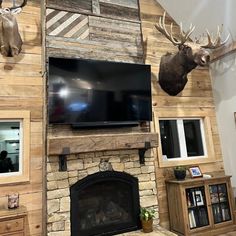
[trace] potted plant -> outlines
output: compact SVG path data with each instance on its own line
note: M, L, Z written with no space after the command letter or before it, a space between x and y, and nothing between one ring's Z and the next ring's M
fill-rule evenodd
M148 233L153 231L153 219L155 216L155 210L153 209L141 207L140 215L141 225L142 223L142 228L144 233Z
M177 166L175 167L174 168L174 174L176 179L179 180L184 180L186 176L186 167L182 166Z

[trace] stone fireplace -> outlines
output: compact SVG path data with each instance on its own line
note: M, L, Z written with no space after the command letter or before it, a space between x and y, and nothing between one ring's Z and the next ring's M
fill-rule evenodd
M150 148L145 154L145 163L140 165L139 149L128 149L126 150L96 151L85 153L67 155L67 171L59 172L59 160L58 156L49 156L47 166L47 228L48 236L72 236L79 235L83 236L96 235L106 232L104 235L112 235L130 231L136 230L140 227L138 218L139 204L143 207L154 207L157 212L154 224L158 224L158 208L155 173L155 161Z
M71 213L71 236L83 235L84 236L105 234L108 235L112 235L124 232L136 230L140 228L140 222L138 217L139 211L139 202L138 179L124 172L110 171L101 171L86 177L70 187Z

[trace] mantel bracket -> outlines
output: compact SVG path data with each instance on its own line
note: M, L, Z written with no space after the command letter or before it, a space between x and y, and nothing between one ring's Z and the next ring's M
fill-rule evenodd
M59 156L59 170L60 172L65 171L67 171L67 155L71 154L70 153L70 148L68 147L64 147L61 154Z
M144 148L139 149L139 160L140 164L145 164L145 152L149 149L151 148L151 143L149 142L145 142L144 144Z

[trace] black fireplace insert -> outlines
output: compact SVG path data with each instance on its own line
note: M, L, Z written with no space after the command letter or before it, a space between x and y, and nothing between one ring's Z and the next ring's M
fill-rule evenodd
M71 205L71 236L101 236L99 235L107 236L136 230L140 228L139 212L140 210L139 198L138 179L129 174L123 172L109 171L105 171L103 172L99 172L88 176L74 184L70 189Z

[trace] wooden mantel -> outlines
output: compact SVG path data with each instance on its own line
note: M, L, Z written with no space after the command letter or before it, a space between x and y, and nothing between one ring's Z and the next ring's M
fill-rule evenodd
M49 149L48 156L55 155L59 155L63 153L63 148L69 148L71 154L99 151L111 150L134 149L138 149L145 148L145 142L150 142L150 148L158 146L158 133L128 133L126 134L112 134L94 135L74 136L70 136L62 137L64 136L56 137L51 137L48 141L49 145Z

